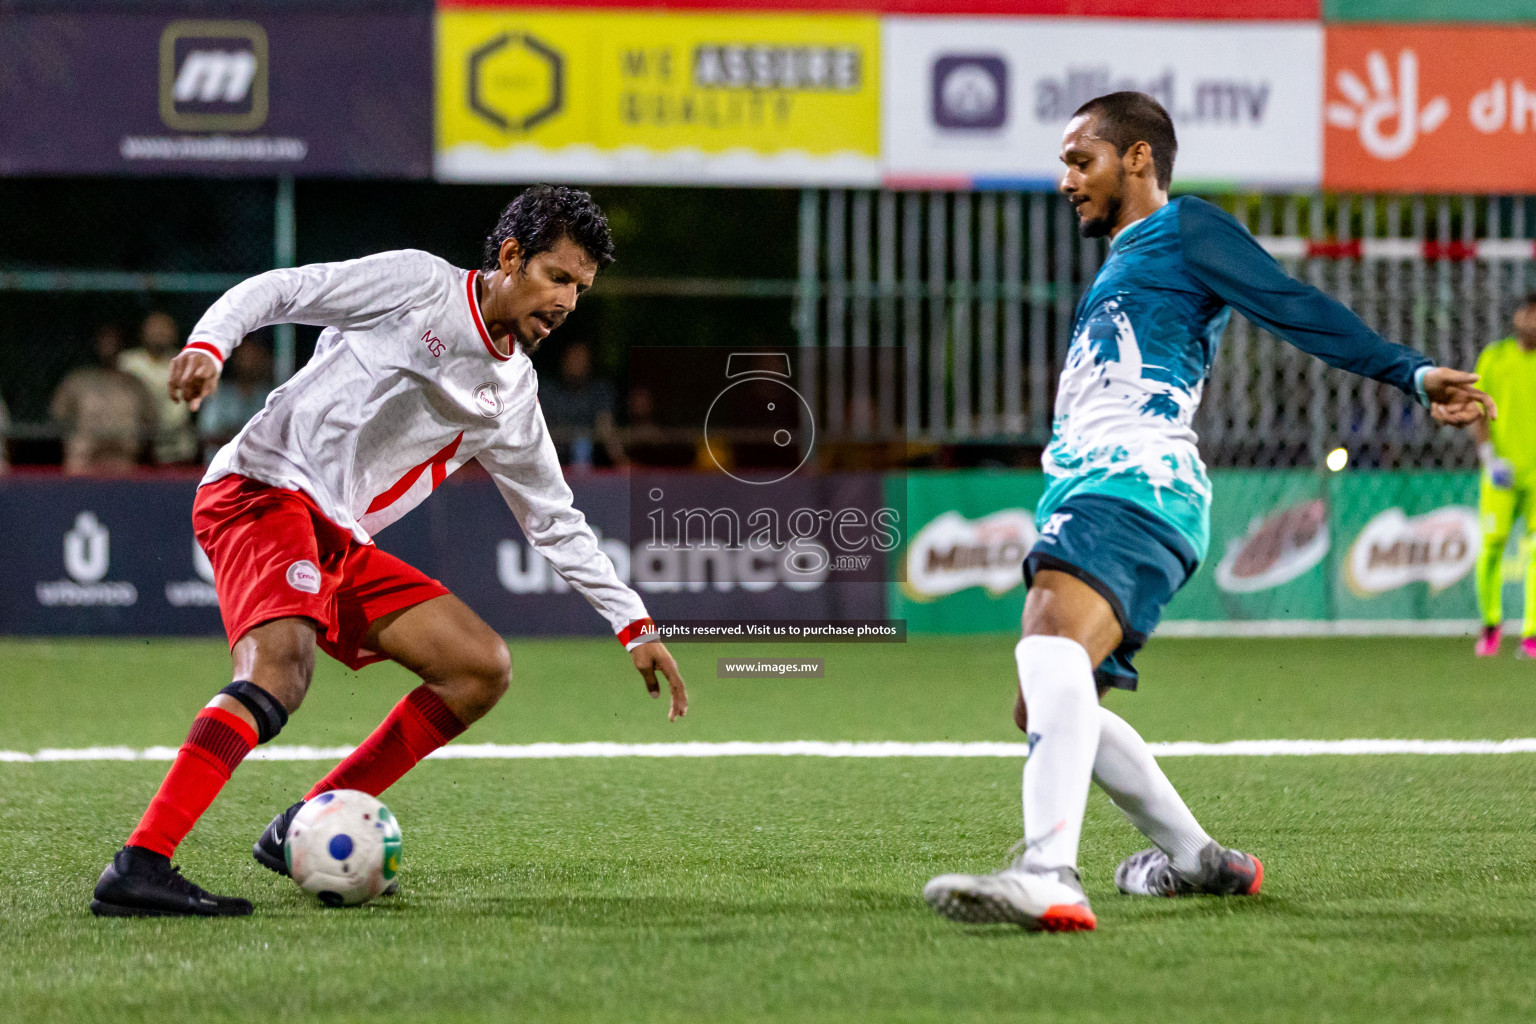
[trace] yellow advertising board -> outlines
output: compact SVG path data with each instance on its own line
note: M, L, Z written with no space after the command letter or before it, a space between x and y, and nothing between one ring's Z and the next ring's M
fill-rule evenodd
M436 175L445 180L492 181L556 178L569 181L749 184L877 184L879 179L879 26L873 15L777 15L581 12L479 7L438 10Z

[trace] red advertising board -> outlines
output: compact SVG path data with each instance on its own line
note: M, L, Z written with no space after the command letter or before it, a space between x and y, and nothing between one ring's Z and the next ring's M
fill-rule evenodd
M752 11L766 12L787 10L853 12L899 15L948 15L1100 17L1173 19L1270 20L1318 20L1321 16L1321 0L554 0L539 7ZM507 0L438 0L439 8L494 7L514 6Z
M1466 192L1536 192L1536 28L1351 26L1326 29L1324 112L1324 188L1343 191Z

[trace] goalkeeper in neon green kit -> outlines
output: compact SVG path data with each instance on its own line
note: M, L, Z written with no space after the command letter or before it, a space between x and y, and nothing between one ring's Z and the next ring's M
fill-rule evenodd
M1526 295L1512 318L1516 334L1486 347L1475 364L1481 387L1494 398L1501 415L1495 421L1479 420L1472 425L1482 465L1479 505L1482 541L1476 569L1476 590L1483 626L1474 651L1480 658L1497 655L1501 638L1504 551L1516 518L1524 518L1529 557L1536 562L1536 292ZM1536 565L1527 564L1524 585L1524 607L1519 657L1536 657Z

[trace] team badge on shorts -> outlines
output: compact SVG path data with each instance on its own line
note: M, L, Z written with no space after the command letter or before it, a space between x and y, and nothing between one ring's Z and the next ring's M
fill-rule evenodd
M317 565L308 560L299 560L290 565L286 574L287 581L290 586L299 591L312 594L319 594L321 578Z
M500 415L503 410L502 401L495 382L491 381L479 385L474 394L474 400L477 410L485 417L494 418Z

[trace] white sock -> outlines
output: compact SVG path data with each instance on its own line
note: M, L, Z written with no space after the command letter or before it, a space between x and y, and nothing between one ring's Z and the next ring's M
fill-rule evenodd
M1199 869L1199 851L1212 840L1199 824L1154 759L1146 742L1128 723L1107 709L1100 707L1098 713L1101 731L1093 768L1093 778L1138 829L1169 857L1175 871L1191 875Z
M1032 869L1075 868L1089 785L1101 728L1096 712L1097 697L1090 660L1083 646L1065 637L1029 636L1020 641L1015 650L1022 694L1027 708L1031 752L1023 771L1023 807L1026 844L1024 867Z

